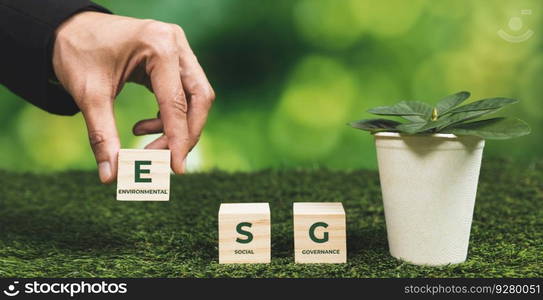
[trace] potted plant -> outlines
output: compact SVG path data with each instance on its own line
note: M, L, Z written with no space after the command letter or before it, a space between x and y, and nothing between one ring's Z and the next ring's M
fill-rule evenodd
M460 263L466 260L481 160L485 139L506 139L530 134L530 127L522 120L499 117L480 120L475 119L495 112L507 105L517 103L516 99L500 98L483 99L462 106L458 106L470 96L470 92L460 92L441 99L434 107L422 102L414 101L403 101L391 106L376 107L367 111L374 114L401 118L407 122L385 119L367 119L349 123L352 127L371 132L375 138L390 254L394 257L411 263L423 265L440 265Z

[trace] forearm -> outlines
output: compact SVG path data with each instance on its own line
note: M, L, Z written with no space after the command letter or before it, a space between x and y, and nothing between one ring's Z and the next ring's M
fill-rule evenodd
M51 56L55 30L62 22L74 14L80 11L90 10L108 12L107 10L87 0L0 0L0 83L8 87L11 91L37 106L52 113L63 114L73 114L79 111L70 95L59 85L53 82L54 75L51 63Z

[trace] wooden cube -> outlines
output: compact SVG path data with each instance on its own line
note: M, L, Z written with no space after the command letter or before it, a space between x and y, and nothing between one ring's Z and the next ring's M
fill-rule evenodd
M170 150L153 150L131 149L121 149L118 156L117 196L117 200L134 201L168 201L170 190Z
M220 207L218 216L219 236L219 264L246 263L270 263L271 257L271 235L270 212L269 203L223 203Z
M293 207L294 221L294 231L295 263L346 263L347 256L346 249L346 221L345 212L341 203L331 203L324 202L320 203L294 203Z

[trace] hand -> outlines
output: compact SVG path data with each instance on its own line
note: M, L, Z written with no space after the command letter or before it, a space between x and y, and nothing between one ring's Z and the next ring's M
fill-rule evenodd
M115 180L117 171L117 157L120 146L114 115L113 102L126 81L131 81L144 85L155 94L160 112L157 118L138 121L133 128L134 135L140 135L163 132L164 134L145 147L149 149L171 149L171 167L175 173L183 173L185 160L188 153L197 142L207 119L207 115L215 96L205 74L192 51L182 29L176 25L150 20L143 20L94 12L82 12L65 21L57 30L53 53L53 68L60 83L72 96L82 112L87 126L90 143L98 165L100 180L105 184Z

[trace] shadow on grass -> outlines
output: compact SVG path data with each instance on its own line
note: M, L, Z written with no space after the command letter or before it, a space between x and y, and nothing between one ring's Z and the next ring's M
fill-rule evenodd
M89 217L74 216L54 214L50 214L50 211L32 210L23 211L11 214L5 214L0 217L0 235L5 236L0 239L7 242L12 241L43 246L48 245L52 247L75 251L82 250L94 250L117 249L122 248L128 244L125 236L118 232L112 231L112 226L93 220Z
M348 256L356 255L362 252L377 252L388 253L388 246L386 230L383 228L366 228L368 229L356 230L348 230L347 234L348 240L347 238Z

